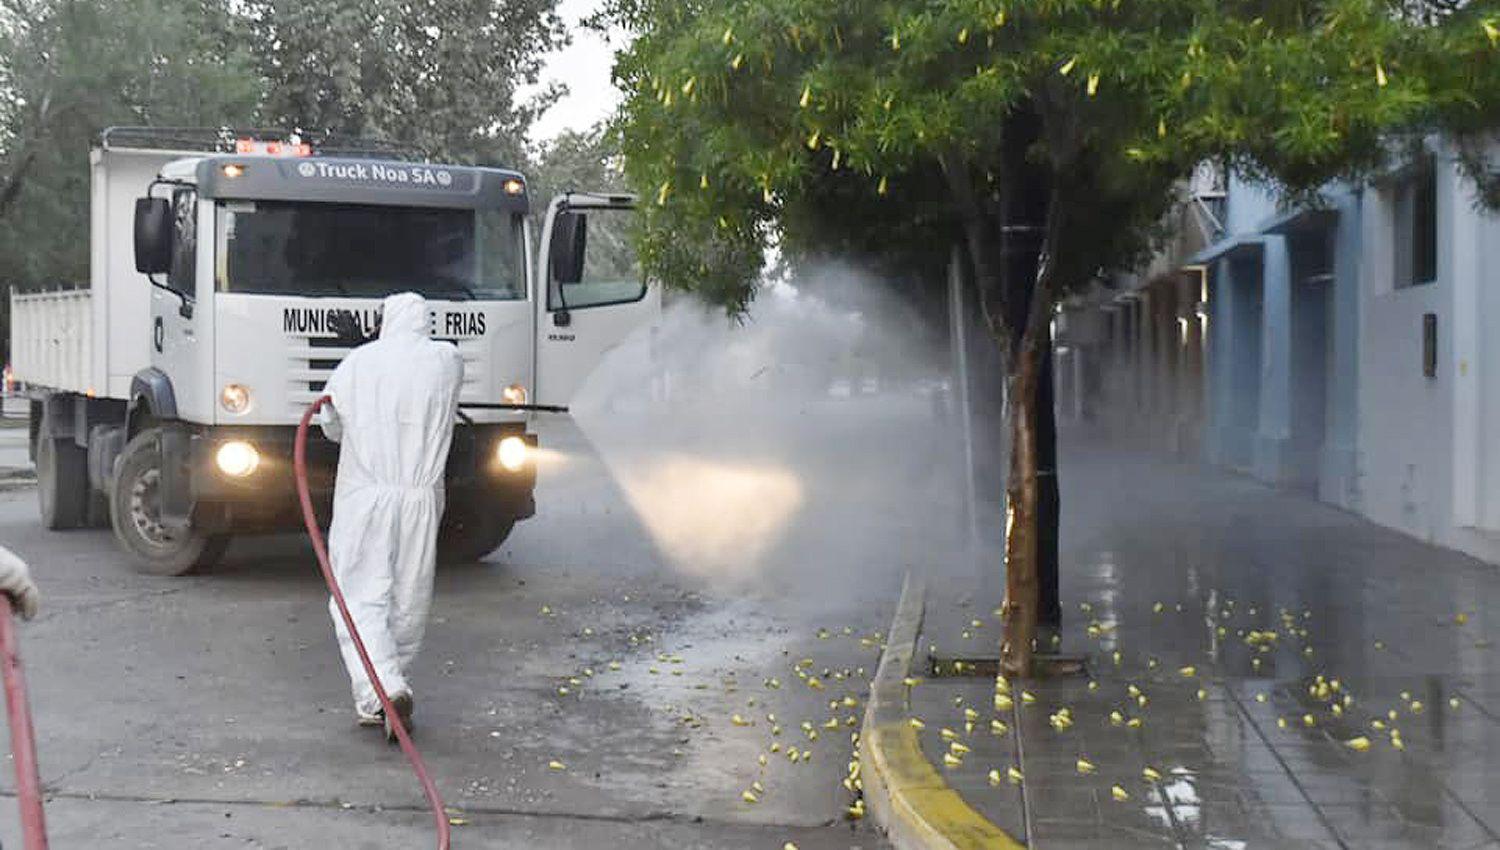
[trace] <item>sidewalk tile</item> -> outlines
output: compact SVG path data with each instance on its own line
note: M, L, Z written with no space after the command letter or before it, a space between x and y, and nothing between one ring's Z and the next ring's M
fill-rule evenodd
M1088 676L1018 684L1037 698L1002 717L1011 729L1006 738L963 739L973 752L944 778L979 810L997 806L1014 822L1029 814L1035 848L1190 847L1500 847L1500 650L1500 569L1392 532L1303 497L1267 488L1246 479L1090 445L1068 444L1063 461L1063 651L1086 654ZM988 613L999 602L972 589L995 584L978 580L968 589L950 583L931 594L922 646L968 655L993 654L998 625ZM924 752L936 760L948 749L933 727L962 727L962 708L942 702L960 694L989 727L991 682L951 680L922 694ZM990 787L985 772L1019 764L1025 784ZM1066 706L1073 723L1059 732L1048 717ZM1096 766L1093 775L1080 776L1075 766L1081 754ZM1110 793L1116 784L1129 794L1122 803ZM1161 774L1156 783L1142 777L1147 766ZM1391 728L1399 729L1401 748L1392 745Z

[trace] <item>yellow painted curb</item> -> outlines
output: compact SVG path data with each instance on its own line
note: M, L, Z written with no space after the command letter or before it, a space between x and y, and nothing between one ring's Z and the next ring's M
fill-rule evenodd
M921 750L916 732L905 720L906 689L902 682L909 674L925 606L925 588L908 575L866 709L860 747L866 803L897 850L1022 850L1023 845L968 805L947 783Z
M992 850L1018 850L1025 847L969 806L959 794L951 788L921 751L915 730L903 722L877 725L864 741L870 763L867 769L880 774L889 799L892 816L902 821L909 835L918 839L920 847L965 850L988 848Z

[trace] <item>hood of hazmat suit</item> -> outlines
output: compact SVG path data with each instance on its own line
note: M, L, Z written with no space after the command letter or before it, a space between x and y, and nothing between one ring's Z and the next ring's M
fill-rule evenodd
M324 389L332 404L325 404L321 425L328 438L341 442L329 545L331 565L387 694L410 692L405 675L421 644L431 598L437 534L443 508L443 475L450 447L464 365L455 345L429 339L430 318L426 301L419 295L403 292L384 299L380 338L354 349L335 370ZM360 715L375 715L380 706L338 612L330 599L330 610Z

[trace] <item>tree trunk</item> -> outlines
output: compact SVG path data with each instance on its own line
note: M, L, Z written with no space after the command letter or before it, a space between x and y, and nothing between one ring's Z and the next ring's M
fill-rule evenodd
M1007 422L1010 439L1009 479L1007 489L1005 557L1005 598L1001 608L1004 639L1001 646L1001 674L1008 677L1030 677L1038 612L1038 531L1037 420L1038 384L1040 376L1040 352L1029 346L1023 346L1011 365L1008 381L1008 401Z
M1051 357L1050 332L1056 277L1053 259L1064 222L1057 187L1045 168L1027 159L1027 152L1040 133L1040 121L1033 112L1016 114L1008 127L1005 153L1008 160L999 205L981 201L974 174L958 158L943 167L957 205L964 212L963 227L983 314L993 337L1006 354L1007 418L1009 444L1004 563L1005 597L1000 610L1003 628L999 673L1007 678L1031 676L1040 593L1038 562L1044 546L1053 567L1048 599L1055 603L1056 497L1055 480L1049 482L1045 495L1038 481L1040 409L1044 401L1050 407L1050 388L1043 400L1040 390L1045 360ZM1055 468L1055 451L1049 435L1045 457ZM1045 540L1038 526L1045 508L1049 524Z

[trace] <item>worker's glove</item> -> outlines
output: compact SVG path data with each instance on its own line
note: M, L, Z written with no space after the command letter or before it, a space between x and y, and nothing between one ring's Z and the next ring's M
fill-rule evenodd
M0 592L6 593L21 616L28 620L34 617L39 607L39 592L31 578L29 568L25 562L5 547L0 546Z
M375 337L366 335L359 319L351 310L334 311L330 319L330 328L340 342L349 347L356 347L370 341Z

